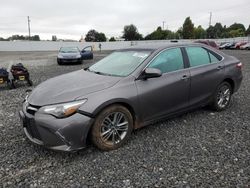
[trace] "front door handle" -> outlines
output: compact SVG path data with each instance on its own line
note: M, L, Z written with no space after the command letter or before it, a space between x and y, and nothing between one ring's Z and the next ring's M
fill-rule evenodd
M183 75L181 79L182 80L187 80L189 77L187 75Z

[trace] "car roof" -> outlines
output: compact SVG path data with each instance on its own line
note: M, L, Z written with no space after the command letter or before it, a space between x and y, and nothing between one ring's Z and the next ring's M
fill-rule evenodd
M158 43L144 44L138 44L138 45L123 49L117 50L120 51L127 51L131 50L140 51L154 51L161 50L167 48L179 47L192 46L200 46L207 47L207 45L200 43L184 42L172 43L168 43L156 42Z

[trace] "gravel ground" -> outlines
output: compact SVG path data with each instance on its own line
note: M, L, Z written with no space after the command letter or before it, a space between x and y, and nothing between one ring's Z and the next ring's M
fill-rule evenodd
M123 147L115 151L107 152L102 152L91 146L76 153L64 153L51 151L32 144L25 137L17 114L28 86L22 84L15 90L8 90L0 86L0 187L109 187L250 187L250 103L250 51L227 51L226 53L234 55L244 63L244 80L238 93L234 95L229 109L218 113L205 108L194 111L173 119L137 130L132 136L131 140ZM83 65L67 66L56 66L55 52L43 53L0 53L0 66L7 65L11 62L24 62L30 70L31 77L35 85L49 78L68 72L77 70L94 62L86 60ZM96 53L95 60L105 57L106 53Z

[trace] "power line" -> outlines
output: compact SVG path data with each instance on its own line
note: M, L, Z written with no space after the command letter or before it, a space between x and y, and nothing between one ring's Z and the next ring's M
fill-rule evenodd
M209 23L209 28L211 26L212 18L212 12L210 12Z
M30 39L30 35L31 37L30 32L30 19L28 15L27 19L28 17L28 27L29 37L29 41Z
M164 30L165 21L163 21L163 26L162 30Z

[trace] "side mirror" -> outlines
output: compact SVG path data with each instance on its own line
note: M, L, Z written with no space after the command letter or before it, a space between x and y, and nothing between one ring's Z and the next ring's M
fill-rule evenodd
M151 78L161 77L162 75L162 74L161 70L154 68L146 68L139 78L140 79L146 79L144 80Z

